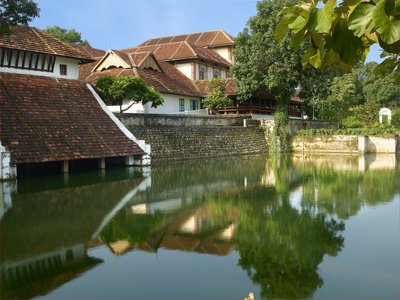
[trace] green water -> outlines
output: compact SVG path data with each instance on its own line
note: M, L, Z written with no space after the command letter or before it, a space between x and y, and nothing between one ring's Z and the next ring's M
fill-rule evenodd
M257 299L400 299L400 179L400 160L394 156L353 157L347 156L291 157L276 161L257 156L182 162L152 166L149 177L134 169L119 169L56 176L20 179L16 184L0 184L1 299L30 298L63 299L242 299L252 291Z

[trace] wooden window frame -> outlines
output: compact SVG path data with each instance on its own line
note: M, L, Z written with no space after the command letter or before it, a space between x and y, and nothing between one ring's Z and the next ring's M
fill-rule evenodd
M181 98L179 98L179 112L184 112L185 110L185 99Z
M60 64L59 67L60 75L63 76L68 76L68 69L66 64ZM65 66L65 70L64 68Z

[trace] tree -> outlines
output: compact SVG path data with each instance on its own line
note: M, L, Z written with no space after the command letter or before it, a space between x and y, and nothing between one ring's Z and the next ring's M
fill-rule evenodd
M69 43L82 45L87 47L91 47L89 43L86 39L82 41L81 34L82 33L80 33L74 29L65 29L58 26L48 26L50 27L46 27L43 31L52 36Z
M208 83L207 87L207 91L208 93L206 98L202 101L203 105L209 109L214 110L218 108L221 108L233 105L233 100L226 96L225 93L226 86L226 82L218 78L214 78Z
M297 86L298 86L302 70L301 59L301 55L290 47L290 41L288 37L283 37L278 44L274 39L276 26L280 18L279 13L285 5L292 5L296 2L292 0L273 1L271 0L263 0L257 4L257 15L249 19L247 26L238 36L236 40L236 47L235 51L236 63L232 70L238 81L238 95L240 100L244 100L249 99L254 96L262 95L268 92L274 96L277 101L279 114L275 114L281 122L276 121L274 128L275 133L274 137L280 140L287 135L286 131L287 115L287 105ZM276 141L271 148L271 152L276 154L285 149L285 143ZM284 146L282 150L280 146Z
M19 24L23 25L27 25L30 21L39 16L39 9L34 1L30 0L0 0L0 37L5 36L10 34L10 25L15 25Z
M396 72L400 77L400 0L377 0L367 1L363 0L341 1L338 6L335 0L304 0L299 3L285 8L281 12L281 18L276 30L276 37L278 41L283 38L288 30L291 32L291 44L296 49L307 40L309 46L302 58L303 64L310 64L317 68L323 68L327 66L336 66L348 72L358 63L365 60L371 45L378 44L384 50L382 57L388 56L381 64L376 72Z
M360 88L363 99L363 102L367 102L372 101L376 103L381 107L388 107L393 108L400 105L400 86L398 80L392 76L388 75L384 76L377 76L374 71L378 64L374 62L370 62L366 64L359 64L354 68L353 73L359 83Z
M121 113L129 109L133 104L141 102L142 104L151 103L152 108L163 104L163 99L159 93L153 88L146 85L142 78L138 77L122 76L118 77L106 76L102 76L96 81L96 86L102 94L105 99L107 104L116 104L120 106L120 113ZM124 109L122 108L124 100L131 100L132 102L129 106Z
M344 74L344 75L333 78L329 92L328 96L324 100L319 103L320 107L320 117L325 120L335 121L340 122L349 114L349 109L353 106L358 104L359 100L357 96L357 89L356 85L355 78L352 74Z

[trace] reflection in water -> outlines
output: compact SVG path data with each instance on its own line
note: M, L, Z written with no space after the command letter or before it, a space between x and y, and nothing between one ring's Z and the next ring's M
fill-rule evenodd
M300 299L310 298L325 282L317 270L325 255L336 256L344 247L344 221L357 214L363 206L372 206L391 201L399 191L398 170L398 158L340 156L336 157L307 157L301 156L272 161L262 157L249 157L233 159L203 160L152 167L151 177L144 178L137 174L127 174L123 171L108 172L106 176L86 175L81 178L70 178L68 184L55 178L53 183L40 187L39 181L19 181L18 188L2 185L0 192L2 205L1 236L1 298L25 298L47 293L88 271L96 273L94 266L102 260L87 255L89 249L105 244L114 255L134 255L136 250L154 252L165 249L225 256L236 251L240 257L236 262L259 287L262 298Z

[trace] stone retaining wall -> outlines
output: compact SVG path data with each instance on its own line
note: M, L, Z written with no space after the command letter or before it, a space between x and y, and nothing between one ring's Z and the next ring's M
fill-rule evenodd
M338 124L326 121L314 120L293 119L289 119L288 130L288 134L293 134L301 130L328 128L329 129L338 129ZM259 120L250 120L253 121L258 121L260 126L264 129L267 137L272 135L274 124L274 119L261 119ZM247 123L250 122L246 120Z
M361 136L333 135L335 136L314 136L296 137L292 139L292 148L293 152L303 152L326 153L340 152L347 153L400 153L400 140L399 136L391 137Z
M255 127L251 128L237 127L206 127L194 126L190 127L172 126L154 126L150 127L138 126L127 126L130 131L139 139L144 139L151 147L151 158L157 160L178 160L196 158L230 156L247 154L266 153L268 152L267 144L264 138L264 133L262 129Z
M184 115L162 114L129 114L125 113L123 114L115 114L122 123L126 126L243 126L244 119L251 119L251 116L247 115L235 116L226 115L228 116L213 116L191 115Z

